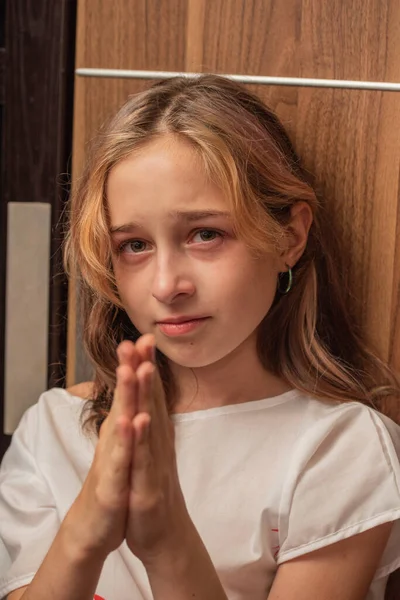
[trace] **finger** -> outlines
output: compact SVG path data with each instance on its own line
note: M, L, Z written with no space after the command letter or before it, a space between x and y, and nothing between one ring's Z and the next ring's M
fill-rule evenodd
M110 485L109 489L110 493L115 494L117 499L119 494L127 490L130 485L130 477L132 466L132 458L134 443L134 433L131 421L125 417L119 417L114 424L111 435L105 449L107 453L106 472L108 481Z
M133 436L136 444L141 445L148 443L150 430L151 416L147 413L139 413L133 420L131 424L131 429L135 432Z
M155 369L154 365L147 361L138 366L137 373L138 387L137 401L138 413L145 412L151 414L155 412L154 399L153 381Z
M165 422L169 421L165 405L164 396L157 399L154 387L157 368L152 363L146 362L140 365L137 371L138 383L138 413L148 413L152 421L152 432L157 432L156 435L150 435L149 444L154 456L162 456L164 446L166 437L166 427ZM160 406L163 401L164 406Z
M150 492L152 487L151 456L151 451L149 442L151 423L151 416L147 413L139 413L133 421L132 424L134 431L133 458L131 467L132 471L131 473L130 488L132 493L144 496Z
M152 334L145 334L139 338L139 339L136 343L136 349L143 363L145 361L155 362L155 336Z
M138 353L134 343L129 340L125 340L121 342L117 348L117 354L119 362L119 365L127 365L131 366L135 370L140 365L141 359Z
M131 420L137 413L138 399L138 379L136 374L130 366L123 365L116 368L117 383L114 393L114 397L110 413L114 421L120 416L124 416Z

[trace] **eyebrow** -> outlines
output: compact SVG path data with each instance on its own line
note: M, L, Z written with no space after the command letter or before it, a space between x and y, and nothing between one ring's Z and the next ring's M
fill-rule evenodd
M223 211L201 211L172 211L167 214L171 219L183 221L189 223L213 217L231 217L231 213ZM136 228L140 227L140 223L131 222L119 226L115 226L110 229L111 234L119 232L122 233L129 233Z

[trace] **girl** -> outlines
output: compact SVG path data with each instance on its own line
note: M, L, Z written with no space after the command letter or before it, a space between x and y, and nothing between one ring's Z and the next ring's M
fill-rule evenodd
M85 343L95 368L95 382L68 390L50 389L24 414L3 461L0 482L0 533L3 549L0 596L14 600L151 600L334 600L383 600L388 575L400 565L400 428L376 410L382 397L400 395L399 380L368 348L354 324L339 277L338 257L326 208L320 204L277 117L239 84L215 75L166 80L131 98L99 137L73 203L65 251L67 267L79 270Z

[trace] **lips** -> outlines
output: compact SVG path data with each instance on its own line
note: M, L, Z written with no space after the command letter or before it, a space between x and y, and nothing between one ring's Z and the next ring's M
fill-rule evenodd
M203 319L207 318L207 317L196 315L192 316L186 316L170 318L163 320L157 321L158 324L179 324L194 321Z
M182 336L188 334L193 333L202 327L205 322L210 318L208 317L201 317L194 319L192 318L188 321L184 320L179 322L158 322L157 325L160 331L167 336L170 337Z

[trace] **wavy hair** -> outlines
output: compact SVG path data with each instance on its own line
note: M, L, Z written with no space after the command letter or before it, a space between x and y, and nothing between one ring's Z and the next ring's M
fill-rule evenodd
M207 174L219 184L230 204L236 235L257 255L283 249L292 206L299 201L306 201L312 209L313 219L304 253L293 269L293 285L289 294L283 294L277 289L273 304L258 329L257 351L263 366L296 388L318 399L346 402L355 400L378 409L382 398L400 396L400 381L397 375L370 347L351 307L351 295L341 277L341 247L337 242L327 206L316 194L309 175L302 167L285 130L275 114L258 98L241 85L221 76L206 74L193 78L177 77L157 83L144 92L132 96L94 140L84 173L70 201L68 227L65 240L64 257L66 273L78 279L84 345L94 368L94 391L86 403L84 429L98 433L110 409L116 382L117 346L124 339L136 340L140 334L129 320L119 297L111 262L111 247L106 200L106 182L111 169L119 162L158 136L169 133L189 141L201 159ZM157 350L157 361L169 411L173 410L176 387L166 356Z

